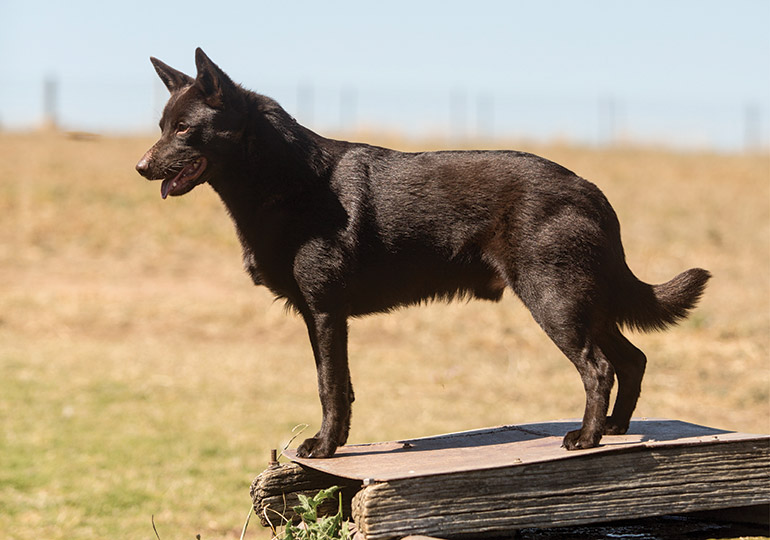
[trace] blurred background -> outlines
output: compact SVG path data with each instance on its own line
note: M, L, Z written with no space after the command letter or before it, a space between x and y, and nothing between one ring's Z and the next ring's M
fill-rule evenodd
M249 482L266 467L270 449L288 445L298 425L308 424L302 439L318 430L320 415L313 358L303 323L246 276L234 228L214 191L202 185L183 197L161 200L159 183L147 183L133 166L154 141L167 94L148 60L151 55L194 75L194 49L199 46L238 83L277 99L296 119L323 134L413 151L452 148L512 148L541 154L599 185L619 215L628 264L643 281L659 283L694 265L709 269L714 276L700 305L686 322L666 333L628 335L650 358L636 417L675 419L747 433L770 433L770 2L759 0L538 1L240 2L82 1L0 0L0 537L15 539L155 538L153 516L160 538L239 538L250 505ZM433 304L351 321L349 347L356 400L349 443L398 440L490 426L580 417L585 397L579 375L510 293L499 303ZM253 520L245 538L270 538Z
M154 130L166 93L147 61L150 54L181 70L194 73L193 50L200 45L237 83L275 98L301 122L323 132L385 132L413 138L438 137L460 142L467 139L522 138L540 141L557 139L595 145L628 142L735 151L767 147L770 142L770 4L763 0L694 0L621 3L605 0L582 2L459 1L319 2L155 2L107 3L85 0L64 3L35 0L3 0L0 39L0 128L18 130L53 124L64 129L112 133L145 133Z

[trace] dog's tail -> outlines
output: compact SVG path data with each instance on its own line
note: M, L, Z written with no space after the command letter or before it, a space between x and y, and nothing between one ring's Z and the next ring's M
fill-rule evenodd
M650 285L639 280L629 271L630 277L628 285L622 293L623 297L620 301L618 323L628 328L632 328L642 331L662 330L683 320L695 306L703 294L707 282L711 276L709 272L700 268L694 268L681 273L666 283L655 285Z

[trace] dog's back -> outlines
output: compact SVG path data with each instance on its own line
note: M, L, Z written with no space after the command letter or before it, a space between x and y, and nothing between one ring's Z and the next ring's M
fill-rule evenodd
M532 229L539 227L538 220L552 214L557 205L592 216L600 215L606 227L583 232L596 236L606 229L617 231L616 217L597 188L561 166L532 154L509 151L454 151L406 153L363 145L353 147L342 156L331 177L330 187L345 210L348 222L338 230L339 259L347 286L339 301L348 298L352 314L359 314L430 299L470 295L480 298L498 300L506 285L514 286L512 268L530 264L538 260L527 252ZM556 241L571 242L567 237L555 236ZM603 238L593 238L594 243L607 243Z

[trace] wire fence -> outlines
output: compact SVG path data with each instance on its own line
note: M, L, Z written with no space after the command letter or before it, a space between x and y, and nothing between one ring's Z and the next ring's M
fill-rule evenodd
M382 132L409 138L438 138L454 143L503 140L561 141L592 145L635 144L656 145L687 149L712 149L720 151L767 151L770 147L770 134L767 103L754 100L714 101L693 96L688 98L648 98L607 95L529 95L503 90L479 90L468 87L438 88L324 86L302 81L297 84L266 86L256 90L276 99L302 123L322 133L347 134ZM62 129L103 133L154 133L168 94L160 82L84 81L48 77L43 81L7 81L0 83L0 129L33 129L45 125Z

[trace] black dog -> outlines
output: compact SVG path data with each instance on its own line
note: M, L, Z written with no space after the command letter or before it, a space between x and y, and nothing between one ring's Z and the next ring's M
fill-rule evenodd
M535 155L511 151L467 151L404 153L379 147L326 139L300 125L273 100L235 85L199 48L196 52L197 75L194 79L152 58L154 67L171 94L160 123L162 136L135 167L147 179L162 179L161 196L180 196L206 181L216 190L233 219L242 246L245 266L255 284L264 285L298 312L306 322L315 359L323 415L320 431L299 446L299 456L328 457L347 440L354 397L347 359L347 318L435 299L470 297L498 301L507 286L517 294L543 329L576 367L585 387L586 405L581 429L567 433L563 445L570 450L597 446L603 434L624 434L639 396L646 356L621 334L620 326L656 331L683 319L701 297L710 273L693 268L658 286L639 281L626 265L617 217L600 189L561 166ZM606 416L615 375L620 389L610 417Z

